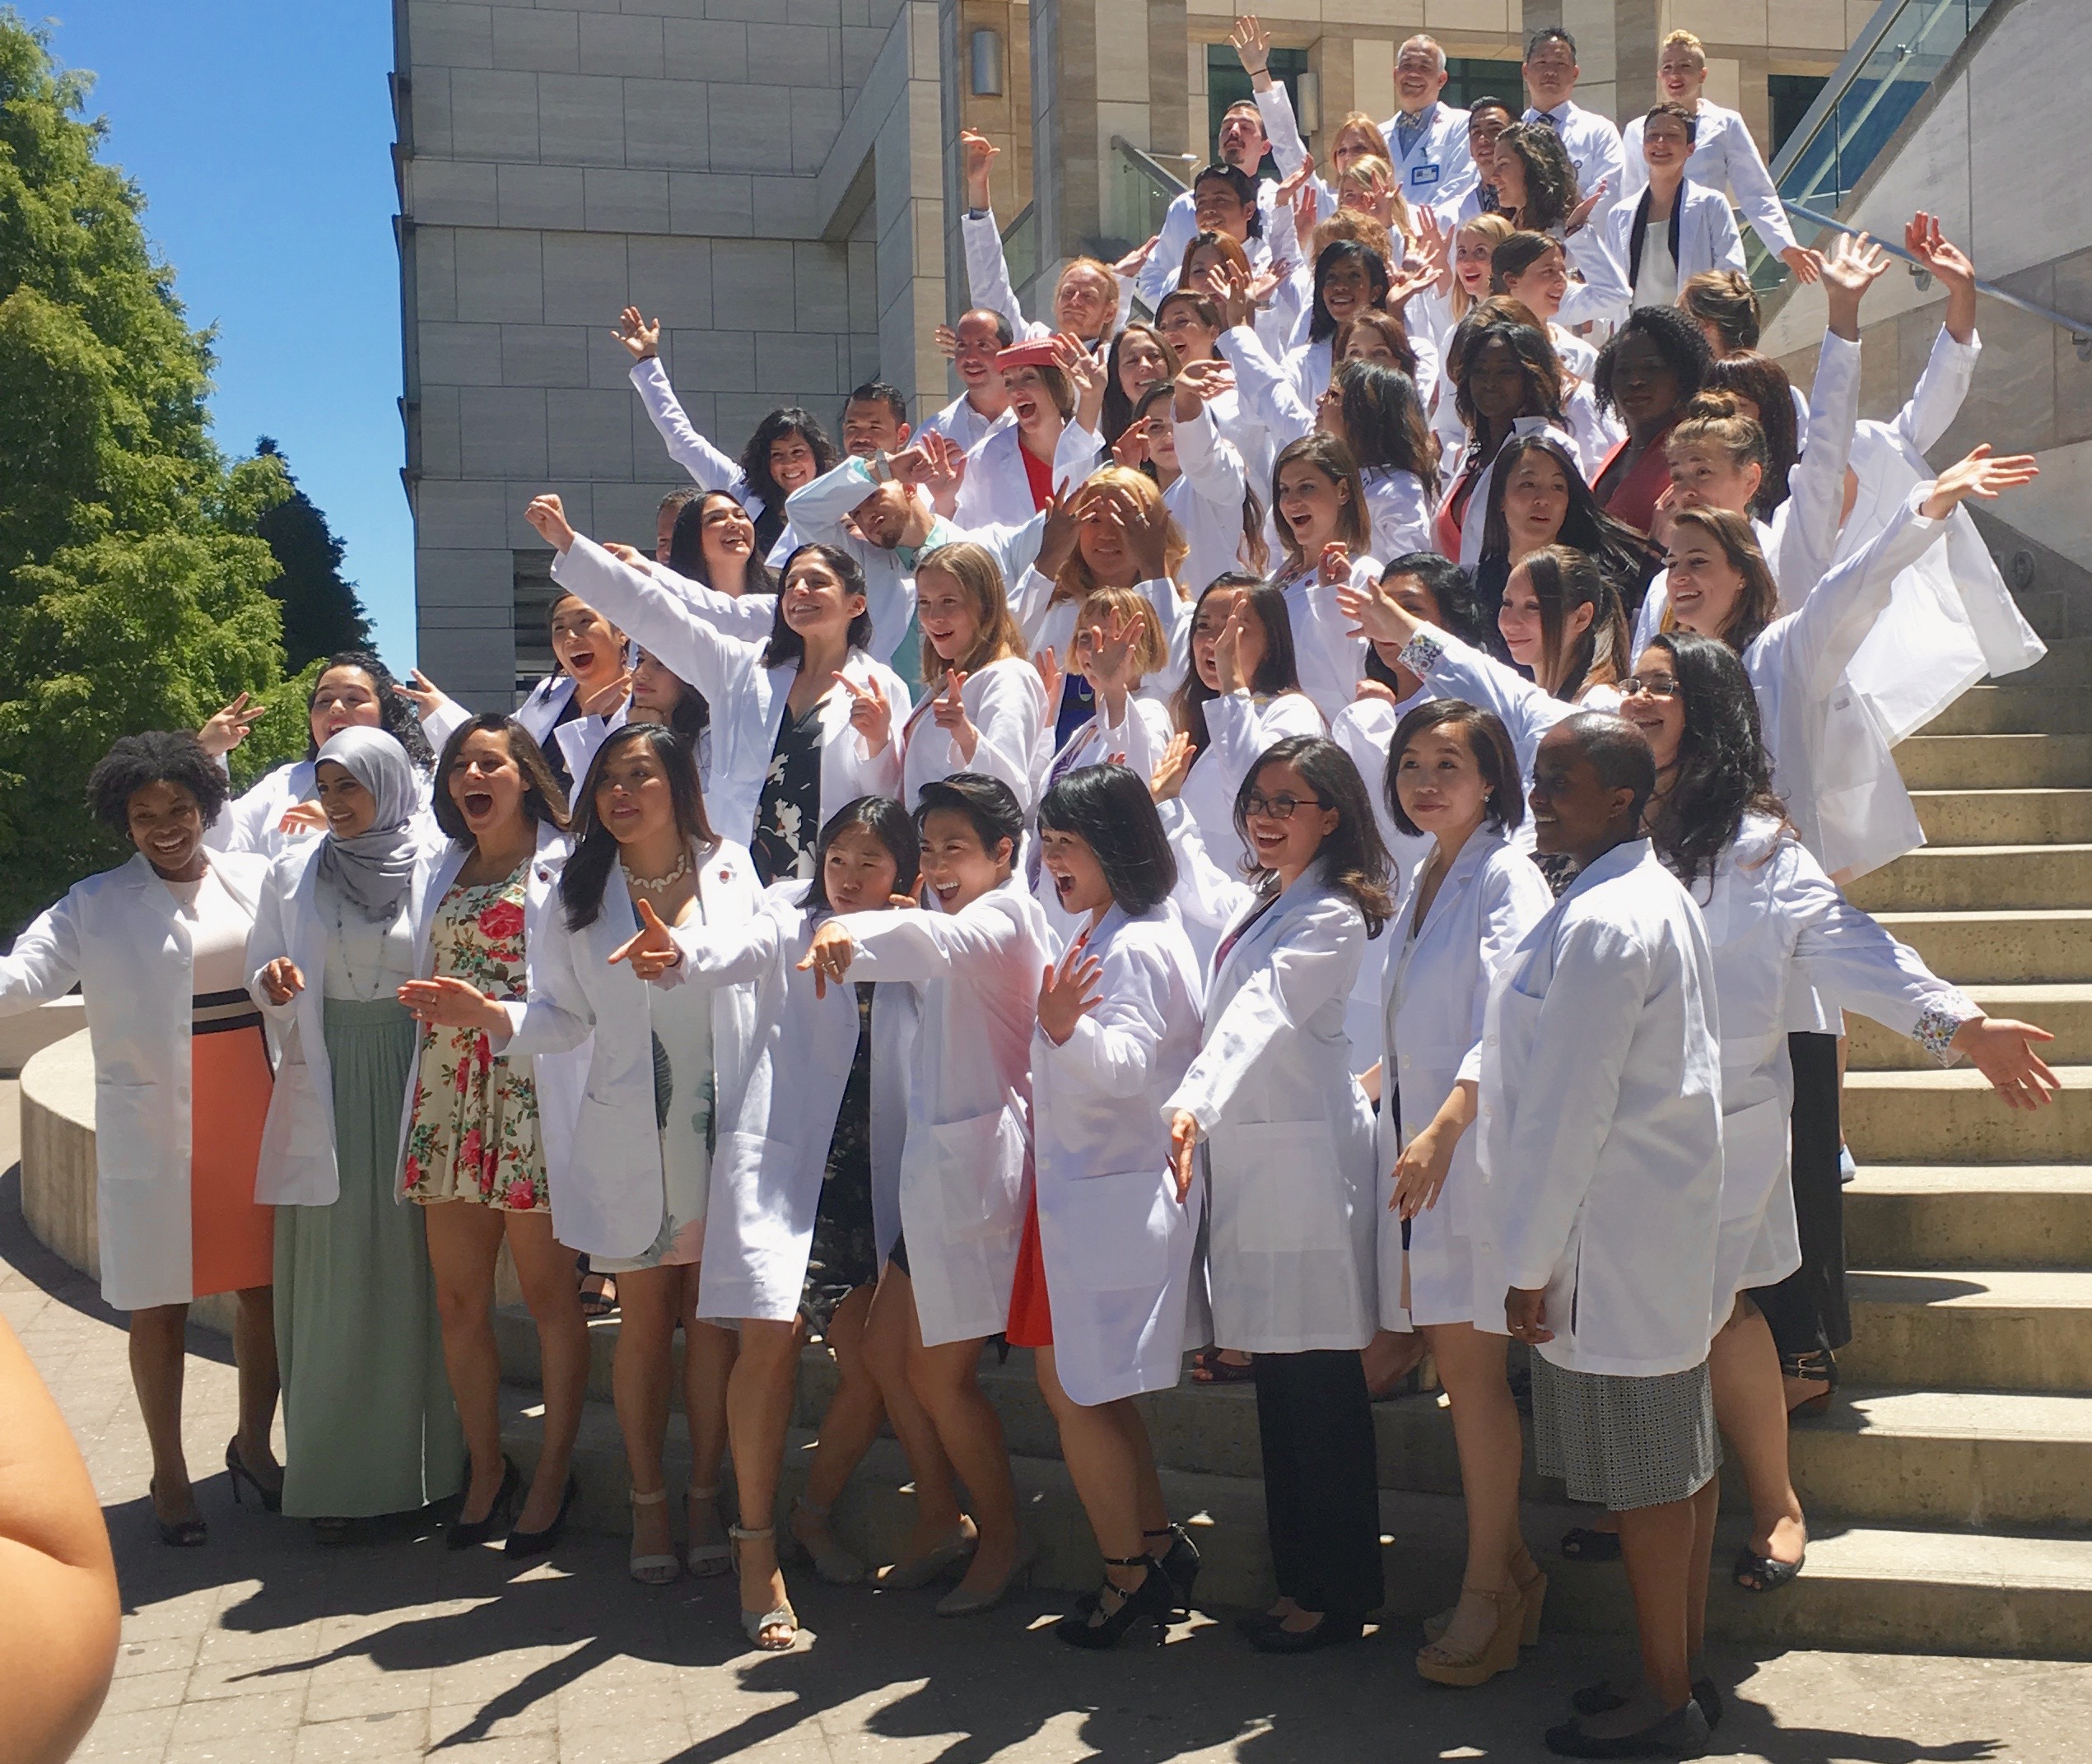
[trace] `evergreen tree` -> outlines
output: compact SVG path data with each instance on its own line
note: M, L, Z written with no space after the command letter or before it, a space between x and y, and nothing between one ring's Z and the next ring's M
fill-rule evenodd
M208 435L209 337L187 326L170 268L155 259L138 220L144 198L117 169L98 160L102 127L81 119L88 81L54 66L44 35L0 10L0 457L8 467L0 476L0 932L18 924L83 874L120 859L129 848L91 824L82 800L86 775L117 735L150 728L193 728L240 690L265 695L273 711L235 757L242 777L305 745L301 707L286 691L279 610L266 587L281 571L258 524L292 491L280 459L267 456L229 466Z
M282 609L283 643L288 668L299 670L312 659L351 649L374 647L366 613L353 586L341 575L344 543L333 533L324 514L299 488L275 440L264 435L256 441L257 458L273 458L281 463L291 493L260 515L256 531L268 545L283 573L268 589Z

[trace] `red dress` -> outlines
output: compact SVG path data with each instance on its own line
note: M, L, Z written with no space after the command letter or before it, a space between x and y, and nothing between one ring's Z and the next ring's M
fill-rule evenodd
M1652 524L1655 504L1670 486L1670 478L1666 446L1670 428L1668 425L1649 444L1633 466L1615 484L1601 505L1605 511L1646 538ZM1594 488L1619 459L1630 444L1624 440L1610 450L1592 482Z
M1053 465L1051 460L1040 460L1023 445L1020 439L1018 450L1024 468L1035 511L1045 509L1051 502L1053 489Z
M1053 1345L1051 1313L1040 1236L1035 1193L1028 1203L1019 1257L1015 1273L1005 1338L1011 1346L1037 1348Z

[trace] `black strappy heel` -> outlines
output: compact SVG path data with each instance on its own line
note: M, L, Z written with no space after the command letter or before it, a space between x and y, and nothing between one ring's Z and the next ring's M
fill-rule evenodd
M1787 1412L1790 1422L1819 1420L1827 1415L1839 1384L1838 1371L1834 1355L1829 1349L1815 1349L1781 1356L1781 1369L1783 1378L1799 1381L1825 1383L1827 1389L1791 1406Z
M1144 1619L1153 1622L1154 1645L1163 1643L1173 1608L1173 1591L1168 1577L1152 1557L1144 1554L1133 1558L1104 1558L1107 1566L1144 1566L1145 1571L1139 1585L1129 1592L1107 1580L1084 1608L1061 1618L1055 1626L1055 1633L1065 1643L1089 1650L1101 1651L1113 1649ZM1091 1618L1103 1608L1105 1599L1116 1592L1121 1602L1097 1622Z
M241 1488L243 1482L251 1486L265 1511L271 1514L281 1513L282 1499L281 1488L272 1490L262 1482L240 1455L236 1435L227 1445L225 1460L235 1504L243 1504Z

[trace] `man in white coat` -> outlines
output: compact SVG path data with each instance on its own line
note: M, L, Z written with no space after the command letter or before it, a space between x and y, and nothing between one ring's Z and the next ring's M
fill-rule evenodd
M1447 81L1447 58L1442 47L1429 35L1419 35L1405 40L1397 50L1394 76L1399 111L1381 127L1391 152L1400 191L1412 207L1456 207L1479 179L1468 141L1469 112L1442 103L1440 97Z
M1528 40L1522 70L1529 102L1521 120L1554 127L1576 169L1582 195L1590 197L1602 181L1606 188L1588 216L1588 225L1599 227L1624 189L1624 151L1619 129L1607 117L1576 105L1572 98L1580 72L1575 38L1558 26L1538 30Z
M1564 1477L1570 1496L1616 1511L1639 1634L1645 1686L1633 1699L1548 1733L1549 1748L1579 1756L1698 1755L1708 1731L1690 1669L1708 1580L1720 1459L1706 1359L1723 1178L1719 1037L1712 955L1698 909L1637 832L1656 775L1641 733L1614 715L1582 712L1558 724L1540 743L1529 795L1539 851L1572 859L1577 879L1498 970L1474 1060L1479 1082L1485 1224L1507 1270L1507 1333L1532 1347L1535 1454L1542 1473Z

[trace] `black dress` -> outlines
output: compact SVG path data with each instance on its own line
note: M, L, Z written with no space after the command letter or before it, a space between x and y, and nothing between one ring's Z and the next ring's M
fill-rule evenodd
M787 711L781 722L760 797L751 854L758 877L766 886L781 879L813 877L820 819L820 778L822 735L818 701L796 719Z
M875 982L855 982L859 1026L855 1050L831 1138L799 1309L816 1333L826 1335L834 1311L852 1290L876 1278L878 1264L871 1184L870 1121L872 1019Z

